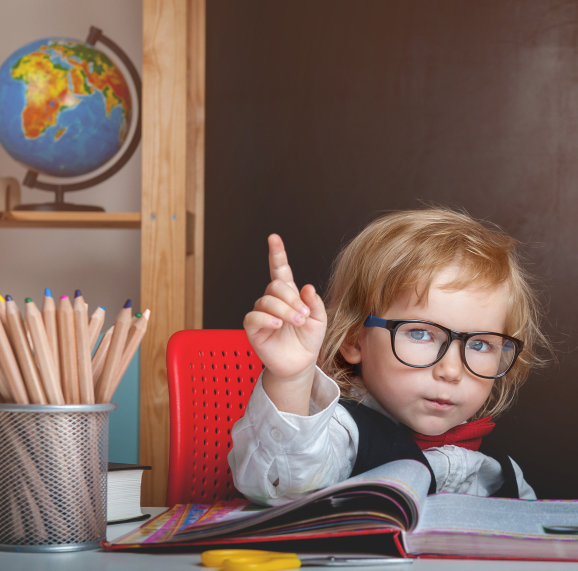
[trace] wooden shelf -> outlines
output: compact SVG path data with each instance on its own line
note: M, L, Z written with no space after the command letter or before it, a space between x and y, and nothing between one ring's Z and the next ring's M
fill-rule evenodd
M6 227L27 228L110 228L141 229L141 212L52 212L30 211L7 211L0 213L0 228Z

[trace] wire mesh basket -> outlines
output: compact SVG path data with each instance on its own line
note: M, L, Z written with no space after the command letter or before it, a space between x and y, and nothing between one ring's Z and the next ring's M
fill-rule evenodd
M106 536L108 441L108 414L117 407L116 403L92 405L30 405L0 404L0 550L18 551L55 552L82 550L98 548Z

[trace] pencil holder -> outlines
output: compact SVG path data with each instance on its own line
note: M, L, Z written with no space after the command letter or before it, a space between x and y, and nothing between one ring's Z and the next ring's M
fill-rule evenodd
M58 552L95 549L106 537L108 438L108 414L117 407L116 403L91 405L32 405L0 404L0 551Z

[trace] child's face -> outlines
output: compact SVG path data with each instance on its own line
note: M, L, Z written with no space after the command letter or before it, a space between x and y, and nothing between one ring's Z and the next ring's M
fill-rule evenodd
M468 371L461 360L461 341L453 341L444 357L433 366L421 369L409 367L398 361L392 351L390 332L384 329L373 327L366 328L355 346L341 351L350 362L361 362L363 380L370 393L388 413L415 431L428 435L438 435L467 420L480 409L488 397L494 381L478 377ZM490 290L474 289L470 287L460 290L445 290L440 287L449 282L456 276L457 268L450 268L440 273L432 283L427 303L420 303L416 293L401 296L381 317L387 319L416 319L434 322L459 332L484 331L504 333L508 299L507 287Z

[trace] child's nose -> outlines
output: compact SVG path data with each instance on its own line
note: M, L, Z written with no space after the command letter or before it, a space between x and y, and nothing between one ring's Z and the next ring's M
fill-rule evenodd
M463 365L461 353L461 342L458 340L454 340L450 345L444 357L437 363L433 367L433 374L434 378L448 382L457 382L461 381L463 374Z

